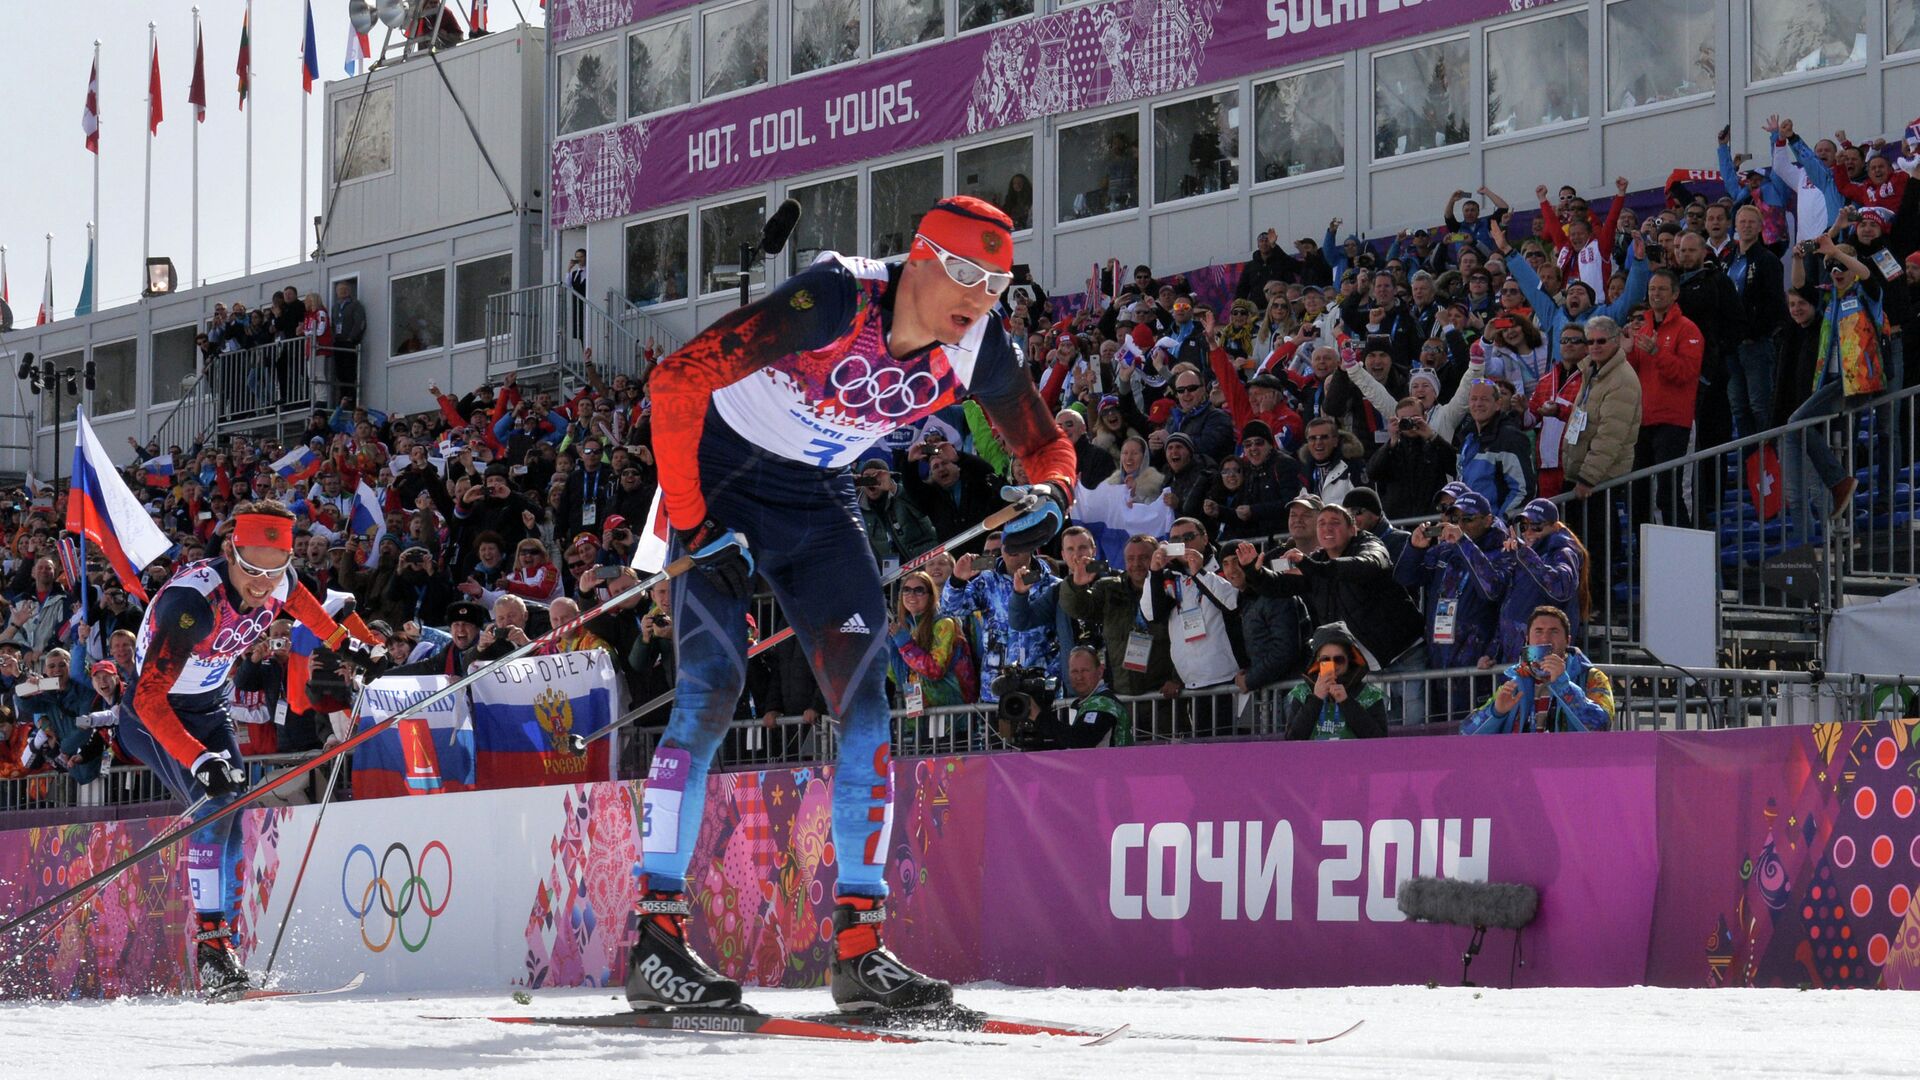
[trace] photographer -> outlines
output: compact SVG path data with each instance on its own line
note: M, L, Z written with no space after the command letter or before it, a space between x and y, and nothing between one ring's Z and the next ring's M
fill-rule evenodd
M1386 698L1378 687L1364 684L1367 668L1363 653L1343 622L1335 622L1317 628L1310 642L1313 659L1306 672L1306 681L1294 687L1288 694L1285 731L1287 739L1316 741L1380 737L1386 735Z
M101 707L91 677L72 674L69 654L62 648L49 649L42 663L42 677L36 681L23 680L16 688L22 718L32 721L48 741L46 752L53 766L68 773L76 785L85 785L98 778L108 746L106 736L81 722L81 718Z
M1462 734L1527 733L1549 731L1605 731L1611 724L1614 707L1610 678L1570 644L1570 620L1559 607L1537 607L1528 623L1528 645L1521 659L1503 672L1503 679L1491 700L1472 714L1462 726Z
M1058 739L1062 748L1092 748L1108 746L1128 746L1133 744L1132 720L1124 706L1112 695L1103 678L1100 657L1092 647L1076 646L1068 656L1068 678L1074 697L1067 707L1064 730Z
M879 458L869 458L862 462L855 481L861 518L876 561L884 571L890 566L907 563L938 544L940 539L927 515L904 496L886 460Z
M989 533L983 553L959 557L942 594L939 612L964 619L977 612L980 619L982 701L993 702L999 700L992 688L1002 666L1022 665L1036 667L1055 677L1060 667L1059 619L1036 618L1027 629L1016 629L1011 610L1016 590L1052 592L1054 577L1045 563L1029 553L1003 552L1000 532Z
M1241 590L1218 572L1209 558L1206 538L1198 520L1180 517L1170 527L1168 543L1160 545L1149 560L1150 578L1141 596L1139 613L1150 625L1165 626L1176 675L1188 691L1234 687L1245 692L1245 672L1233 640L1239 633L1237 607ZM1236 712L1233 696L1221 695L1195 699L1189 716L1195 731L1211 733L1230 724Z
M1130 537L1124 550L1124 573L1102 577L1092 552L1083 549L1067 555L1068 575L1057 594L1061 608L1073 618L1098 626L1107 651L1108 681L1121 695L1134 696L1160 692L1170 697L1178 692L1179 684L1174 681L1166 625L1146 623L1139 615L1142 593L1149 579L1151 561L1159 545L1154 537L1139 533Z
M1432 504L1434 493L1453 476L1458 454L1449 442L1433 430L1416 400L1409 397L1398 401L1393 423L1387 428L1388 441L1375 452L1365 471L1378 491L1386 518L1392 519L1411 518L1426 512Z

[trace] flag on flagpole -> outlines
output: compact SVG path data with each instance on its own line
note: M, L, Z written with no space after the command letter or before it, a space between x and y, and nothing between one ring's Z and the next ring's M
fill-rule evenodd
M244 15L236 65L239 107L244 109L250 89L249 81L250 75L250 8Z
M45 325L53 320L53 288L50 259L44 274L43 296L35 325Z
M351 26L347 38L347 49L345 65L345 73L350 76L357 75L366 64L367 59L370 55L370 41L367 33L355 30Z
M487 0L471 0L469 24L471 32L482 32L487 30Z
M204 48L203 37L197 25L194 63L187 102L195 107L195 121L204 123L207 101L204 68Z
M370 566L377 563L380 543L386 536L385 516L375 491L362 479L357 488L347 531L356 536L366 536L372 532L369 544L361 559L362 566Z
M88 243L88 255L83 283L75 310L75 316L81 316L93 313L93 288L95 249L95 241L90 229Z
M125 589L145 604L149 598L140 581L140 571L173 547L117 472L82 411L78 415L66 526L68 532L84 536L100 549Z
M311 94L313 84L320 80L315 33L311 5L311 0L307 0L305 7L305 22L303 42L302 72L304 92Z
M164 118L160 67L158 61L157 44L151 53L149 88L149 126L150 134L157 133L157 128Z
M86 149L94 153L98 154L98 66L96 57L90 73L82 122Z
M69 588L76 588L84 573L82 558L77 540L70 536L61 536L55 541L62 575Z

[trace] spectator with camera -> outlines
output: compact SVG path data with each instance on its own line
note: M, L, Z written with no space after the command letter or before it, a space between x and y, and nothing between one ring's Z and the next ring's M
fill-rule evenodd
M1307 667L1305 680L1287 694L1284 731L1287 739L1319 741L1379 737L1387 734L1386 695L1376 686L1365 682L1368 667L1364 652L1344 623L1336 622L1316 628L1309 644L1313 660Z
M1221 575L1209 555L1209 544L1201 522L1193 518L1179 518L1170 526L1168 542L1159 546L1149 563L1150 577L1140 599L1139 616L1148 623L1166 627L1170 655L1177 678L1186 691L1217 691L1223 688L1246 689L1245 671L1234 639L1239 633L1237 606L1241 590ZM1226 728L1236 712L1231 694L1194 698L1186 717L1197 732L1210 733Z
M966 620L978 618L981 642L980 659L981 701L996 701L992 685L1003 666L1031 666L1057 678L1061 661L1058 622L1041 618L1025 628L1017 629L1010 612L1016 589L1023 592L1038 588L1051 589L1054 578L1048 565L1030 553L1004 552L999 531L988 534L981 554L959 556L940 599L939 613Z
M1397 403L1386 443L1375 452L1366 470L1387 518L1404 519L1424 513L1432 506L1434 493L1454 475L1457 459L1455 449L1432 428L1415 399L1407 397Z
M902 493L886 459L872 456L863 461L855 481L861 518L876 561L883 569L909 563L938 544L941 540L928 516Z
M1571 644L1571 622L1563 610L1547 605L1535 610L1528 622L1527 645L1519 661L1505 669L1493 697L1462 725L1462 734L1488 734L1608 730L1613 718L1614 702L1610 678Z
M1577 637L1589 614L1589 552L1578 536L1561 521L1558 506L1546 498L1532 500L1514 521L1514 531L1503 541L1501 553L1494 561L1508 585L1501 605L1494 657L1498 663L1510 663L1520 657L1527 642L1527 626L1533 612L1547 605L1568 614L1570 636Z
M1428 522L1416 530L1395 566L1395 579L1410 592L1418 589L1425 602L1427 664L1436 669L1492 667L1500 606L1508 588L1504 558L1496 564L1509 533L1480 493L1470 491L1460 494L1454 502L1455 520ZM1450 717L1463 714L1472 708L1465 683L1451 682L1445 699L1435 701Z
M51 765L68 774L76 785L85 785L97 779L110 750L106 736L82 720L102 706L91 676L73 672L69 653L64 648L50 648L41 662L41 676L37 681L17 683L15 687L21 718L34 724L44 738L44 752Z
M1132 697L1155 693L1171 696L1179 691L1172 663L1166 623L1152 623L1139 616L1143 592L1150 577L1152 560L1160 545L1156 538L1139 533L1129 538L1124 551L1124 570L1119 574L1101 575L1093 551L1081 549L1066 556L1067 576L1058 589L1059 606L1071 617L1098 626L1106 649L1107 681L1120 695Z
M952 536L979 521L1004 505L998 494L1003 481L979 456L963 453L937 429L926 430L921 441L896 454L896 473L904 479L906 491L913 504L926 514L938 537Z
M445 578L435 573L433 555L425 546L411 545L403 549L391 584L384 598L376 597L368 613L396 625L411 621L423 624L440 621L435 617L447 611L459 595Z

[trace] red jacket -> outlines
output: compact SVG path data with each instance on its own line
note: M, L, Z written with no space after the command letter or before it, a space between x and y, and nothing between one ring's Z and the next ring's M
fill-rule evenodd
M1696 396L1704 351L1704 339L1697 325L1681 314L1677 304L1671 307L1663 320L1649 310L1645 322L1636 329L1628 331L1629 361L1639 378L1642 388L1642 426L1660 424L1690 427L1694 421ZM1656 340L1652 352L1642 351L1638 340L1651 327Z

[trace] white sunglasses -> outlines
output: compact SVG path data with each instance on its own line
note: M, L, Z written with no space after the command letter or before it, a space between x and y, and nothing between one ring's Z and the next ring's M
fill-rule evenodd
M965 258L948 252L922 234L916 234L916 238L933 251L942 268L950 279L965 288L974 288L984 285L988 295L996 296L1004 292L1012 283L1012 273L987 270Z

